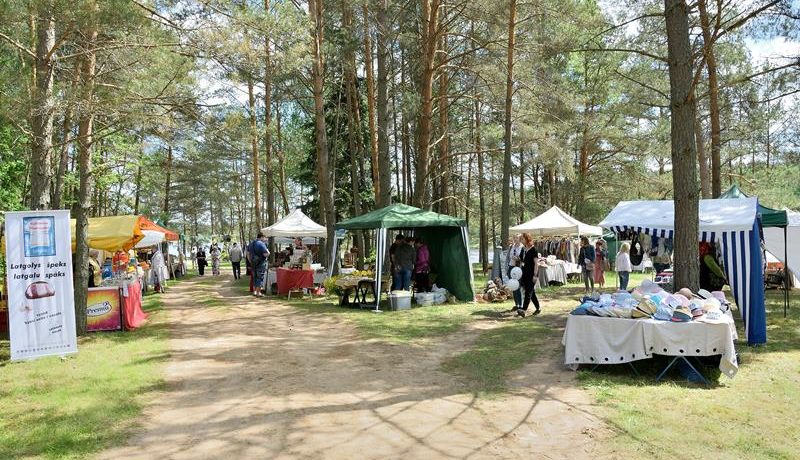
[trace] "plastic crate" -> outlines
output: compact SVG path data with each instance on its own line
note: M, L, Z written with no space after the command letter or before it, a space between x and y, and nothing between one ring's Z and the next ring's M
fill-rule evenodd
M401 310L405 310L410 309L411 305L411 294L403 294L389 293L390 309L394 311Z

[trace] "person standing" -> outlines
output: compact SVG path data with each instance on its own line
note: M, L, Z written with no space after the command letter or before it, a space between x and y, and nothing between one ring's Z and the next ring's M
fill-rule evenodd
M585 289L585 294L589 294L594 291L594 274L593 274L595 262L595 249L591 246L587 237L581 237L580 242L579 260L578 263L581 268L581 273L584 281Z
M102 270L98 260L97 259L99 256L99 251L95 249L89 249L89 270L88 287L99 287L102 282Z
M259 232L256 239L250 244L250 249L252 264L254 271L254 283L253 292L256 297L261 296L263 288L267 262L269 255L269 250L267 249L266 242L267 238L263 233Z
M618 275L621 290L626 291L628 285L630 273L632 270L632 266L629 253L630 249L630 245L626 242L621 244L615 260L615 269Z
M237 280L241 278L241 273L240 266L243 256L241 248L234 242L232 246L229 250L229 258L231 262L234 278Z
M515 235L510 238L510 244L507 259L507 274L509 279L511 279L511 270L515 267L521 267L525 252L524 245L521 243L519 235ZM519 289L513 291L514 304L514 310L519 309L522 305L522 291Z
M203 247L198 247L198 250L196 254L196 257L198 272L200 276L203 276L206 265L207 267L206 253Z
M210 253L212 261L212 275L216 276L220 275L220 267L221 251L218 246L219 245L213 244Z
M167 270L163 254L158 246L156 250L152 256L150 262L150 269L152 276L154 288L154 292L164 293L165 289L166 274Z
M602 239L598 239L595 243L594 278L594 282L598 285L600 289L604 288L605 280L604 274L606 261L608 260L608 253L604 246Z
M521 317L525 317L529 306L532 300L536 310L531 315L538 315L540 312L540 305L535 292L535 284L538 273L538 253L533 245L533 240L530 234L524 233L522 237L524 244L524 256L522 268L523 272L522 277L520 281L524 290L524 301L521 308L517 308L517 314Z
M405 240L397 245L394 255L395 268L393 289L398 290L408 290L411 285L411 277L415 264L416 253L409 240Z
M395 255L397 249L400 245L405 243L405 238L402 234L398 234L389 249L390 269L392 276L392 283L391 290L395 290L400 288L395 284L396 277L395 274L397 272L396 268Z
M430 292L431 288L430 283L430 254L429 249L421 238L416 237L412 238L416 249L415 266L414 266L416 290L418 292Z

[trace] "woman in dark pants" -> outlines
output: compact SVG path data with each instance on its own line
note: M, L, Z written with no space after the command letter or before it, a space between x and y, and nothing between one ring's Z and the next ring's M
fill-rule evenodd
M522 269L523 273L520 281L524 290L524 299L522 307L516 310L519 316L524 318L527 310L532 300L535 307L534 315L540 314L540 305L535 292L535 281L538 270L537 261L538 263L538 253L533 245L533 240L530 234L525 233L522 236L525 247L524 260Z
M578 263L581 268L581 272L583 277L585 288L585 294L589 294L594 291L594 274L593 276L595 257L595 249L591 246L587 237L581 237L580 242L580 246L579 259Z
M203 248L201 246L196 253L196 257L198 272L200 276L203 276L205 268L207 265L206 254Z

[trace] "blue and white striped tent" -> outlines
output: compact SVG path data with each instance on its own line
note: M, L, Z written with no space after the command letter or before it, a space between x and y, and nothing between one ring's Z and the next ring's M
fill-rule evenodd
M752 345L766 343L766 323L760 221L757 198L752 197L737 200L723 199L700 200L698 241L713 242L721 247L723 268L730 283L733 295L741 313L748 342ZM654 201L621 201L599 225L618 233L624 230L631 230L650 235L672 238L676 230L674 224L674 202L670 200Z

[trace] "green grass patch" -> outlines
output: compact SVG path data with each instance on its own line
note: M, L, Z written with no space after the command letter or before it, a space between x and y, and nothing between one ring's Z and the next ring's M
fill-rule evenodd
M332 297L298 300L289 300L290 304L303 311L313 313L335 314L354 323L360 334L366 338L374 338L394 343L406 343L421 342L456 332L475 319L475 314L498 312L509 308L511 304L447 304L417 308L401 311L385 311L381 313L375 313L367 309L347 308L335 306L336 299ZM387 305L381 307L387 310Z
M710 458L787 459L800 457L800 429L795 422L796 414L800 412L800 311L797 307L800 295L793 295L788 318L783 318L782 292L770 290L767 294L768 344L756 348L748 347L743 340L736 344L740 357L740 370L734 379L719 377L718 383L709 388L687 383L679 378L659 384L652 380L659 366L655 363L637 364L644 377L634 378L623 367L595 372L581 372L579 376L582 385L594 394L602 414L617 432L609 447L621 458ZM744 339L744 333L740 327L739 336Z
M475 343L469 350L447 359L442 366L447 371L463 377L467 383L471 391L485 394L498 393L506 390L507 377L509 373L522 367L537 358L536 348L549 333L547 326L534 320L513 320L503 326L482 332Z
M159 295L148 295L143 298L143 307L150 315L149 323L134 331L93 333L79 339L79 352L63 360L58 357L49 357L27 362L4 363L0 370L0 458L85 458L124 439L134 425L135 417L139 415L150 391L162 388L164 363L169 357L167 347L167 329L163 319L161 299ZM8 342L0 342L0 360L8 360Z

